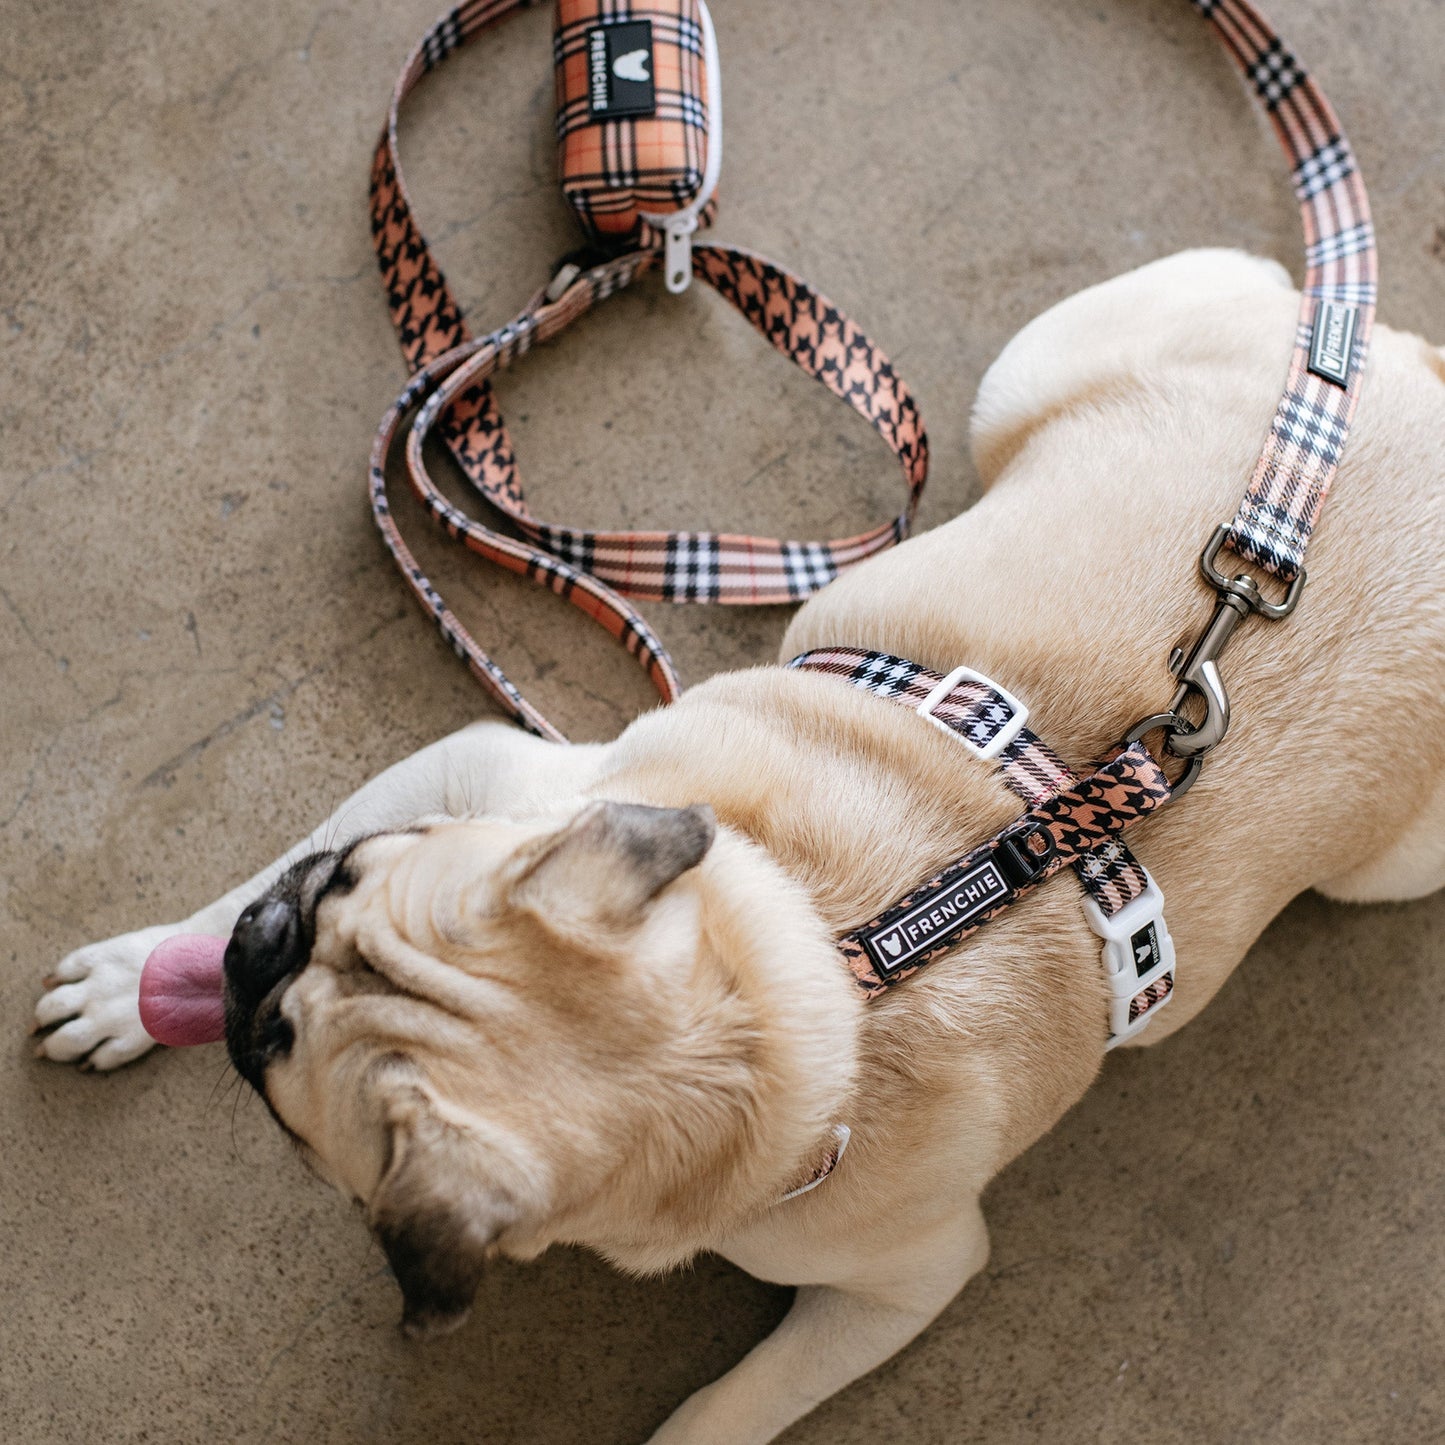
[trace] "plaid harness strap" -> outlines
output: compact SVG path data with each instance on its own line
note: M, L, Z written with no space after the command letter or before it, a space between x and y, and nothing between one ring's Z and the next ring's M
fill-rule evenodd
M840 571L906 537L927 477L928 449L918 406L882 351L827 298L775 263L741 248L701 243L691 247L692 272L736 307L773 346L866 419L897 457L906 486L905 506L895 517L854 537L825 541L796 541L717 532L597 531L545 521L530 513L518 477L514 451L490 384L491 376L657 264L664 244L654 228L644 227L632 251L588 265L563 264L551 286L536 293L514 320L483 337L470 338L459 306L417 225L400 169L397 135L400 104L423 76L475 35L534 0L469 0L437 20L410 55L398 79L375 155L371 183L371 231L392 318L413 378L382 420L371 454L370 493L374 520L410 588L451 645L504 710L529 732L562 738L470 635L423 572L397 528L387 497L385 467L392 443L410 410L422 404L406 442L407 471L415 495L448 535L480 555L565 597L621 642L643 667L665 703L681 692L676 670L658 637L625 598L756 605L796 602L832 580ZM520 540L483 525L447 500L426 471L422 444L433 430L442 437L472 488L520 533ZM663 20L645 5L617 0L615 11Z
M1092 927L1105 937L1104 965L1112 996L1109 1048L1140 1031L1173 993L1175 960L1158 888L1119 835L1170 798L1171 786L1156 762L1138 745L1119 751L1087 777L1079 777L1028 726L1025 705L983 676L963 668L945 676L888 653L841 647L809 651L787 665L837 677L864 691L912 709L999 769L1005 784L1030 806L1019 818L839 941L839 951L869 998L874 998L941 956L1066 865L1072 866L1085 894L1086 912Z
M1032 806L1019 818L839 941L839 950L870 999L939 957L1068 863L1083 884L1090 922L1105 938L1105 963L1114 1000L1109 1047L1143 1028L1174 990L1174 960L1158 889L1121 841L1123 830L1190 786L1205 753L1219 742L1228 723L1228 701L1212 665L1238 623L1253 612L1278 620L1292 612L1304 583L1304 553L1337 469L1362 384L1376 298L1377 264L1367 197L1348 143L1326 98L1249 0L1192 0L1252 85L1288 157L1303 220L1307 270L1291 362L1273 423L1236 515L1207 546L1200 564L1221 597L1209 629L1175 667L1181 686L1168 712L1144 719L1091 775L1077 778L1024 724L1026 710L989 680L962 668L945 678L895 656L846 647L810 652L789 665L830 673L877 695L910 705L999 765L1007 784ZM1283 603L1266 602L1249 576L1226 579L1214 566L1223 546L1291 585ZM1186 771L1174 785L1136 739L1163 726L1168 749L1189 760ZM1191 691L1205 696L1206 717L1193 725L1178 711Z

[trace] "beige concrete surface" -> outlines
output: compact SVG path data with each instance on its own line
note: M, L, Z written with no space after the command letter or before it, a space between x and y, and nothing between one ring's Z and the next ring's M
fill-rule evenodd
M370 773L486 709L478 691L406 598L368 522L362 483L371 429L403 376L375 277L364 212L369 154L394 72L437 0L378 5L0 2L0 1021L0 1438L7 1442L593 1442L632 1445L778 1320L788 1297L712 1261L666 1281L631 1282L575 1252L489 1273L470 1326L430 1348L398 1336L398 1297L359 1221L301 1167L257 1104L228 1087L220 1048L152 1058L109 1078L33 1062L24 1033L43 973L76 944L188 912L288 845ZM1205 1018L1157 1052L1111 1059L1091 1097L991 1189L992 1263L922 1339L790 1433L801 1442L1421 1442L1445 1439L1445 900L1356 911L1306 897L1275 923ZM1179 0L715 1L729 89L721 235L782 257L848 306L892 355L921 397L935 456L922 524L942 522L974 497L965 415L980 373L1019 324L1076 288L1190 244L1241 244L1299 266L1298 226L1274 144L1206 31ZM506 381L502 393L538 510L587 522L726 525L822 536L888 513L899 485L886 451L703 293L673 301L652 284L615 301ZM462 54L426 87L404 120L410 179L423 217L473 316L499 322L573 240L552 179L547 15L533 13ZM1436 0L1273 0L1281 28L1322 76L1362 156L1381 232L1384 319L1445 341L1445 7ZM426 546L425 556L517 678L574 737L609 736L649 698L626 658L557 602ZM650 607L690 679L773 656L783 613Z

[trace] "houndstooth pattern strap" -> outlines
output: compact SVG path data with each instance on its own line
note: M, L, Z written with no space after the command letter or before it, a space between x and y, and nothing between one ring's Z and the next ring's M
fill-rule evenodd
M875 997L943 955L1065 866L1076 863L1167 802L1172 789L1160 766L1139 743L1121 751L1090 774L1043 799L1021 817L838 942L839 951L867 996ZM1140 1013L1151 1005L1140 999Z
M877 696L917 708L942 684L943 675L891 654L857 648L839 647L809 651L787 665L835 676ZM1076 774L1033 732L1024 726L996 759L1006 785L1028 804L1041 802L1077 781ZM1107 917L1112 917L1145 892L1148 875L1121 840L1115 839L1076 861L1074 868L1079 881ZM963 680L931 710L933 718L967 738L978 749L986 748L1010 722L1013 710L1007 702L983 681Z
M525 730L560 742L565 736L531 704L493 659L475 641L422 570L395 524L387 491L386 464L395 438L406 416L459 364L479 352L495 352L503 364L530 345L532 325L543 335L560 328L593 303L589 290L625 285L652 257L624 257L604 269L606 276L590 273L549 307L536 297L530 326L509 325L485 337L465 342L420 369L384 415L373 442L369 468L369 492L374 521L411 591L447 641L497 703ZM451 505L434 487L420 494L421 502L447 535L488 560L560 595L605 629L643 666L664 704L680 695L681 685L666 650L639 614L602 582L540 548L489 529Z
M788 603L809 595L846 568L907 536L927 475L927 444L916 405L882 352L826 298L770 260L740 248L709 244L693 247L693 272L721 293L780 351L866 419L900 459L908 490L904 512L882 525L851 538L824 542L783 540L739 534L584 530L540 521L529 512L514 473L491 464L484 450L495 445L496 432L476 429L452 441L452 449L487 501L539 546L633 598L677 602ZM436 494L424 460L424 444L440 416L466 417L482 384L507 359L504 349L482 347L456 368L419 411L406 442L408 466L418 494ZM540 313L527 319L529 345L545 338ZM484 451L474 449L473 437L481 438Z
M1230 528L1227 546L1287 582L1299 575L1308 543L1337 469L1362 386L1377 294L1377 257L1368 201L1352 150L1326 97L1262 14L1247 0L1190 0L1211 25L1264 108L1289 161L1294 190L1301 209L1307 254L1301 313L1285 386L1267 441ZM1316 329L1335 328L1343 351L1338 367L1310 370Z
M901 540L911 525L928 470L927 441L916 404L884 355L833 303L775 264L736 247L693 246L693 271L739 309L772 344L866 418L899 458L907 490L905 507L894 519L854 537L826 542L781 540L730 534L594 532L541 521L531 516L518 478L514 451L488 379L491 374L651 267L659 238L645 233L644 248L588 268L554 304L537 293L514 321L479 340L470 338L459 307L415 220L400 168L397 138L399 106L423 76L477 33L536 0L471 0L440 17L414 49L397 81L372 165L371 232L392 318L413 378L378 430L369 482L373 516L408 585L447 640L506 711L529 730L560 736L473 639L420 568L391 516L384 474L386 456L408 409L423 404L409 440L408 469L414 490L448 535L495 563L533 579L579 607L637 657L665 703L679 693L676 671L660 641L623 595L645 599L757 604L795 602L833 579L840 570ZM426 475L419 443L433 429L444 439L471 485L524 534L519 542L477 522L449 503Z

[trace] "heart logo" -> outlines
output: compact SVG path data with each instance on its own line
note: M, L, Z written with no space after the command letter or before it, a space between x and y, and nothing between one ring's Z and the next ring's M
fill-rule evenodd
M880 940L881 945L891 958L896 958L900 955L903 946L901 936L896 932Z
M612 68L614 75L620 79L637 83L647 83L652 79L647 69L651 58L648 50L639 48L619 56L614 60Z

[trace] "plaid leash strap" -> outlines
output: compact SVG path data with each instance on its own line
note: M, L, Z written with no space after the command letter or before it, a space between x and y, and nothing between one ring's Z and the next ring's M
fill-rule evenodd
M1190 0L1210 24L1259 99L1288 158L1294 190L1301 209L1306 251L1306 273L1295 343L1284 390L1264 448L1227 535L1230 549L1288 583L1299 574L1308 542L1337 469L1360 392L1377 296L1377 257L1368 201L1352 151L1328 100L1261 13L1245 0Z
M644 668L665 703L680 691L675 668L655 633L625 598L757 605L798 601L833 579L840 570L892 545L908 534L928 472L927 442L917 405L881 350L828 299L776 264L745 250L713 244L692 246L692 272L732 303L774 347L868 420L899 460L907 494L899 515L854 537L829 541L795 541L716 532L595 531L546 522L531 515L518 478L514 452L489 377L650 268L661 254L659 238L644 234L638 249L578 272L555 301L540 291L512 322L483 338L470 338L458 305L415 220L400 168L397 135L400 104L425 74L478 33L531 0L469 0L437 21L411 54L397 82L373 162L371 192L372 236L394 325L414 377L380 424L371 458L370 491L374 519L413 593L484 687L525 728L548 737L561 737L474 640L428 579L396 527L386 493L385 462L407 413L422 405L407 442L408 479L425 508L454 541L566 598L620 641ZM448 502L427 473L421 444L433 430L444 439L473 489L521 533L520 541L482 525Z
M840 647L809 651L787 665L837 677L866 692L911 708L961 740L978 758L995 763L1008 787L1031 807L1022 817L839 941L840 952L870 999L942 955L1066 864L1072 866L1092 905L1105 920L1117 919L1158 891L1119 835L1169 798L1170 786L1155 762L1137 747L1121 752L1088 777L1080 778L1026 724L1027 708L988 679L962 669L947 677L894 654ZM1150 952L1105 949L1118 1005L1111 1029L1114 1042L1170 998L1174 983L1173 954L1159 916Z

